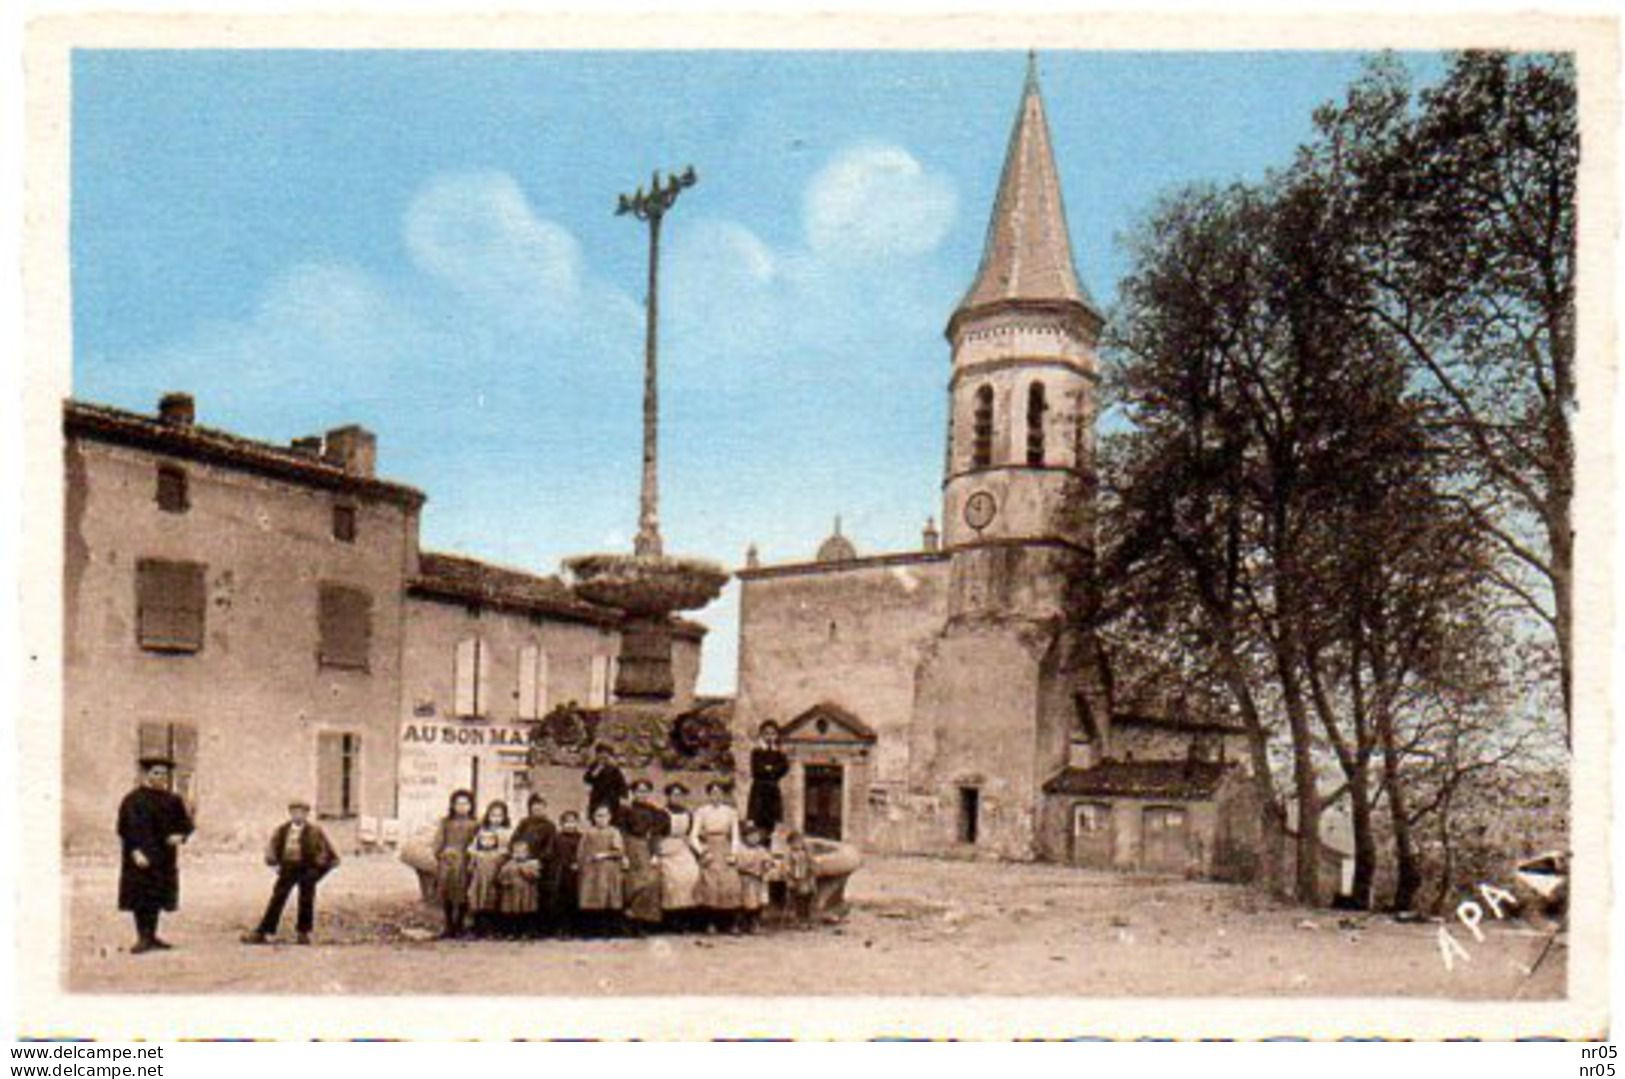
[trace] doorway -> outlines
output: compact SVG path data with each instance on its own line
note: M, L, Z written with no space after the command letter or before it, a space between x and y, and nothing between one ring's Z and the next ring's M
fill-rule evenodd
M1152 806L1143 810L1143 868L1148 871L1181 872L1185 870L1188 856L1188 818L1184 807Z
M803 830L807 835L834 840L842 840L844 791L844 769L841 765L821 764L807 764L804 769L804 817Z
M958 841L963 844L975 845L979 837L980 795L979 787L959 787Z

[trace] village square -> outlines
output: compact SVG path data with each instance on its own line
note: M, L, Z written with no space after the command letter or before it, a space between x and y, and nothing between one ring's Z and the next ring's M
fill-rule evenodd
M1001 56L997 126L962 136L1002 150L977 263L950 266L961 298L924 319L945 335L929 392L944 421L931 438L885 451L940 464L902 547L873 551L835 514L826 535L730 551L662 511L701 483L688 447L707 438L699 409L665 409L662 305L696 265L670 247L726 162L666 161L589 210L615 213L648 283L634 314L641 375L592 436L478 477L484 499L522 501L588 456L638 457L638 487L604 491L630 531L546 565L522 566L427 544L439 492L386 470L392 417L372 414L278 442L218 428L192 386L151 385L145 410L75 396L64 403L64 982L70 992L739 995L1411 996L1554 1000L1565 993L1570 737L1587 719L1571 697L1574 75L1561 57L1472 52L1432 58L1420 76L1373 57L1256 183L1200 174L1145 207L1108 305L1080 277L1073 230L1093 205L1064 186L1062 160L1091 151L1076 99L1046 93L1045 55ZM776 467L770 445L750 460L787 507L823 480ZM450 246L465 223L408 237L462 274ZM586 378L553 382L558 399L592 394ZM727 686L706 671L719 653L733 665ZM819 372L775 373L789 394Z

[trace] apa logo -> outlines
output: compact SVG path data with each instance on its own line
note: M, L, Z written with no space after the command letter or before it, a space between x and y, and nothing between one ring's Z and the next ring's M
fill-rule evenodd
M1456 907L1456 918L1470 933L1477 944L1487 940L1481 928L1485 915L1484 906L1469 898ZM1437 938L1441 956L1447 971L1453 970L1456 957L1466 962L1471 960L1471 953L1450 931L1448 925L1441 924ZM1503 907L1517 907L1519 902L1510 891L1487 884L1480 884L1477 890L1496 920L1504 919Z

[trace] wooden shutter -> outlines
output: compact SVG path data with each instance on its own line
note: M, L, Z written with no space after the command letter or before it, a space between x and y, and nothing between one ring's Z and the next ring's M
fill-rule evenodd
M317 783L316 808L318 815L325 817L341 816L345 813L344 796L344 735L336 732L320 732L317 738Z
M538 717L547 716L550 706L549 677L549 662L547 652L538 650L536 678L536 707Z
M361 590L335 585L322 585L320 593L319 629L320 633L320 661L322 665L363 670L369 666L370 640L370 595Z
M476 691L475 687L478 641L474 638L466 638L456 645L454 656L454 715L467 716L476 714Z
M482 716L487 714L489 709L490 679L490 651L481 639L476 639L476 654L474 697L475 708L472 714Z
M205 566L198 563L144 559L137 562L137 595L138 639L142 647L153 650L195 652L203 647L206 598Z
M518 718L522 720L531 720L539 718L537 693L538 681L539 649L533 643L520 647L518 654L518 683L517 687L518 707Z
M609 658L605 656L593 656L590 661L589 687L588 698L589 707L600 708L607 706L607 691Z

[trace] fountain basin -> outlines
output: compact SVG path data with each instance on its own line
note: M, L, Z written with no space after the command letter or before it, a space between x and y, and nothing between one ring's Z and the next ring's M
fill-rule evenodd
M567 559L564 563L576 595L592 603L621 610L632 616L659 617L675 611L696 609L705 606L719 595L730 574L718 565L705 560L652 555L592 554Z

